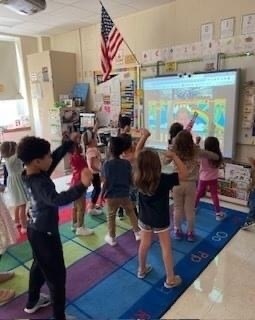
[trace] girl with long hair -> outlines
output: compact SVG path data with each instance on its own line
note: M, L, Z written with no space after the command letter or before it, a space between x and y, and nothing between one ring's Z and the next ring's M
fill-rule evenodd
M153 269L150 265L146 263L149 249L151 245L153 233L157 234L159 238L161 248L162 256L164 263L166 275L166 279L164 283L164 287L169 289L177 286L181 284L181 276L175 275L173 267L173 260L171 248L171 242L169 234L170 221L169 210L169 192L173 187L179 183L179 177L183 179L185 178L186 168L180 159L172 152L168 151L166 155L168 159L174 161L178 169L178 173L167 174L161 173L161 162L158 154L149 150L143 150L138 154L134 174L134 183L139 192L139 210L138 214L139 222L139 226L141 230L141 238L138 255L139 264L137 277L143 279Z

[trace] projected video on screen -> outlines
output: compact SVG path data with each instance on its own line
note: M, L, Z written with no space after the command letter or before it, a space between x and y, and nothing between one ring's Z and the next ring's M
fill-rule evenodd
M217 137L221 143L221 147L225 157L232 157L234 150L234 144L236 113L238 82L238 70L231 71L194 74L190 76L172 76L144 79L144 119L145 125L152 133L147 145L154 148L165 149L168 141L168 133L170 125L175 122L179 122L186 126L196 111L198 115L191 133L195 136L199 136L203 139L212 135Z

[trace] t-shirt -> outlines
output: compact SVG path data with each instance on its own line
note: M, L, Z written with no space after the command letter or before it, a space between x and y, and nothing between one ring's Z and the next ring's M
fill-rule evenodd
M102 177L106 180L105 187L105 198L120 198L129 197L129 192L130 186L132 182L132 168L129 161L122 159L116 158L118 159L113 159L105 161L102 170Z
M93 148L88 148L86 152L86 156L88 167L94 175L95 174L100 172L100 170L96 171L91 168L92 159L95 158L95 166L99 168L101 168L101 155L99 151L96 147L91 147Z
M70 157L70 163L72 171L71 185L73 186L79 184L81 181L81 173L83 169L88 167L87 164L87 163L83 155L79 153L72 153Z
M219 171L220 170L216 167L213 167L208 159L204 158L203 157L200 161L199 179L203 181L207 181L214 180L218 179Z
M154 194L150 196L139 192L139 220L144 224L154 228L165 228L170 225L169 204L169 191L175 186L179 184L178 173L166 174L162 173L160 178L160 182L158 187Z

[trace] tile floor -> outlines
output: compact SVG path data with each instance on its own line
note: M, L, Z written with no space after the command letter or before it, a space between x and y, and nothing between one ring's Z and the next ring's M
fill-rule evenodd
M255 319L255 283L254 279L255 263L255 228L250 231L239 231L233 239L229 243L211 263L199 277L176 302L172 307L162 318L165 319L229 319ZM66 189L70 180L69 176L59 178L55 179L56 189L61 191ZM223 205L240 211L247 212L246 208L236 206L225 203Z

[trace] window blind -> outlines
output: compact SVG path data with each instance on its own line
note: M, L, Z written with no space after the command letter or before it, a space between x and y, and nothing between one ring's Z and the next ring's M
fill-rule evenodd
M16 49L14 41L0 41L0 100L14 100L23 98L20 93L20 80L17 60Z

